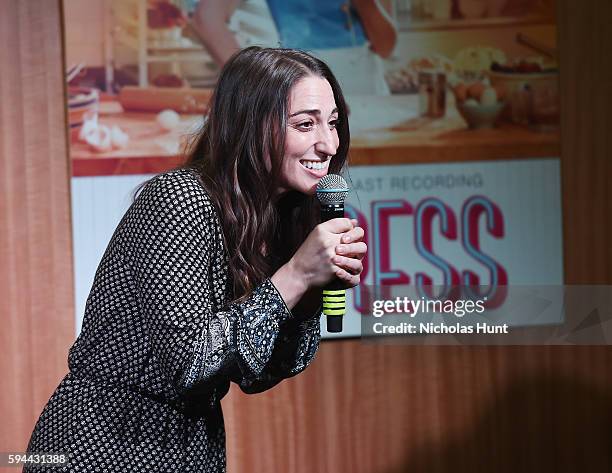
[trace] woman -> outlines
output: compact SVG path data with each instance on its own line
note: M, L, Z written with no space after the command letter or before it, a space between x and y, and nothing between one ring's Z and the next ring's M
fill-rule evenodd
M217 64L221 67L239 47L254 44L304 49L333 65L335 74L345 93L351 95L390 95L389 88L384 77L384 66L381 58L389 58L397 43L397 30L391 17L378 0L310 0L306 2L293 2L281 0L192 0L185 3L193 6L193 20L190 25Z
M339 172L345 163L350 142L345 103L338 85L326 64L303 52L252 47L237 53L223 69L211 102L209 116L185 166L159 175L147 182L120 222L100 263L87 303L82 331L69 353L69 374L63 379L43 411L30 440L28 452L69 453L69 471L111 471L216 472L225 470L225 436L220 401L234 381L246 393L260 392L304 370L312 360L319 345L320 288L337 276L348 288L358 284L364 255L363 230L347 219L336 219L317 225L314 193L318 179L328 172Z

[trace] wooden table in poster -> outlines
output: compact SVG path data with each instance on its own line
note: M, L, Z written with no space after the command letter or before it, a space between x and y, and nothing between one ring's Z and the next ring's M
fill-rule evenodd
M362 130L352 133L349 165L412 164L417 163L460 162L480 160L498 160L527 158L558 157L560 153L559 132L535 132L524 126L504 124L497 128L486 130L469 130L454 108L449 107L445 117L440 119L413 118L387 128ZM156 113L146 113L124 112L116 101L102 102L99 121L103 124L117 125L130 136L129 145L124 149L100 153L92 151L86 144L73 139L71 145L72 173L73 177L142 174L156 174L174 168L183 161L182 150L191 137L185 130L196 132L202 118L194 115L181 115L180 131L165 131L156 123Z

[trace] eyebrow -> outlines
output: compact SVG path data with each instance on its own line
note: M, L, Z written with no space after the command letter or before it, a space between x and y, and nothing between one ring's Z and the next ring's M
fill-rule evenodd
M304 113L312 115L319 115L321 114L320 110L316 109L305 109L307 110L302 110L289 115L289 118ZM339 112L337 107L332 110L331 114Z

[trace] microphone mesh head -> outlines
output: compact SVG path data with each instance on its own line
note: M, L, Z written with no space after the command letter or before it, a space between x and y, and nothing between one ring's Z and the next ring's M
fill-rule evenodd
M329 174L321 178L317 186L316 194L318 199L322 205L337 204L343 204L348 194L348 186L345 180L340 175L334 174Z

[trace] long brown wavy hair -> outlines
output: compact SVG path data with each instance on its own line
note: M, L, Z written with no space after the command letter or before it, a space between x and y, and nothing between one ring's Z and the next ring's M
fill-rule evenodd
M320 208L316 197L290 191L275 199L285 147L290 91L297 82L307 76L316 76L326 79L332 88L338 112L338 126L339 146L329 165L328 173L341 173L347 160L350 138L346 104L339 84L327 64L311 55L301 50L249 47L238 52L224 65L209 104L209 110L202 128L188 148L186 162L180 168L192 168L198 172L206 190L216 206L219 215L228 256L235 300L241 300L255 287L289 259L320 219ZM266 167L266 156L270 156L271 170Z

